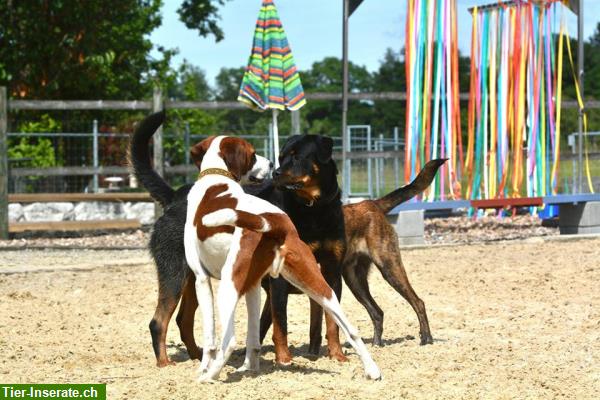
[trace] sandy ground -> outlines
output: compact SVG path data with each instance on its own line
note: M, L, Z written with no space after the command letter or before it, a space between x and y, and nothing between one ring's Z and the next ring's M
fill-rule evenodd
M600 389L600 239L572 241L544 241L538 238L518 242L422 248L404 251L404 260L414 288L427 305L435 345L419 347L417 319L407 303L374 272L371 278L372 293L385 312L384 348L371 348L372 327L367 314L346 288L342 305L367 342L385 377L380 383L363 379L360 361L352 349L347 347L350 362L341 364L323 357L316 360L306 357L308 337L308 302L305 296L293 296L289 307L291 343L295 361L291 368L274 367L271 340L263 349L261 374L234 372L242 364L245 335L245 306L239 304L237 318L238 349L222 373L219 384L196 384L197 362L188 360L173 322L168 335L169 354L179 364L162 369L155 368L147 326L155 308L156 281L152 263L144 250L112 251L25 250L0 252L0 382L27 383L38 382L107 383L108 399L339 399L546 398L596 399ZM196 337L201 337L201 327L197 324Z

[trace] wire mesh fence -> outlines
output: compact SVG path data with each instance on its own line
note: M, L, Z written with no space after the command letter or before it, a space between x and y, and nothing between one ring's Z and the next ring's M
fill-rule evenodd
M62 132L43 131L49 125L33 120L12 120L8 135L9 167L9 181L8 188L10 193L90 193L111 190L129 191L142 190L131 177L128 168L128 149L133 132L134 124L101 120L62 119L58 125L49 127ZM404 144L398 129L384 133L372 133L370 125L349 126L348 141L350 152L396 152L398 157L373 157L347 160L345 170L337 156L338 171L345 171L349 185L343 192L350 197L379 197L404 184L404 173L403 158ZM208 133L194 131L189 124L183 122L170 127L163 135L165 178L170 184L176 187L193 181L197 175L196 169L189 157L189 148L206 137ZM575 193L588 190L587 165L590 170L590 182L597 192L600 187L600 133L592 133L588 135L585 146L591 155L588 164L584 163L584 189L578 188L577 134L569 135L568 143L563 147L560 168L560 193ZM253 144L258 153L272 159L273 155L271 135L267 132L239 135ZM340 154L342 150L342 138L334 135L334 153ZM288 136L280 137L280 143L284 144ZM102 172L94 172L100 166ZM342 184L341 173L338 179ZM131 121L139 119L132 116Z

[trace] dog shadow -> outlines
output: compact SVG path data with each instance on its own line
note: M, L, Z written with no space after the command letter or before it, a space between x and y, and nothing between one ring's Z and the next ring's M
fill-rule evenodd
M364 342L371 345L376 348L379 347L383 347L396 344L400 344L414 340L418 340L415 336L411 335L407 335L391 339L382 339L382 345L380 346L373 345L373 339L364 339ZM439 338L436 337L432 339L434 343L440 343L447 342L447 339ZM352 347L348 343L344 343L344 347Z
M169 358L173 361L177 363L185 362L191 360L191 358L186 348L183 344L167 344L168 354L169 352ZM173 353L172 348L176 351Z
M407 335L403 336L389 339L382 339L382 344L383 345L379 346L373 344L373 338L368 339L364 339L364 342L373 346L374 347L384 347L392 345L405 343L407 342L416 340L416 337L412 335ZM345 342L345 346L349 346L349 344Z
M254 377L267 375L281 371L287 371L292 373L311 374L336 374L336 372L329 370L303 365L298 365L293 362L289 365L279 365L271 360L267 360L261 355L261 366L260 371L235 371L227 375L223 382L228 383L236 383L247 377ZM245 348L234 350L227 364L231 366L242 366L245 356ZM308 346L302 346L298 349L291 346L290 350L294 358L304 356L308 351ZM264 354L274 352L274 346L262 346L261 352Z
M304 365L291 364L286 366L275 364L272 360L268 360L261 356L261 368L259 372L251 371L236 371L229 373L223 382L228 383L233 383L238 382L247 377L256 377L260 375L267 375L281 371L288 371L293 373L310 374L331 374L336 372ZM186 362L191 360L189 355L185 346L181 344L167 344L169 351L171 361L178 363ZM294 358L305 358L315 362L318 357L308 353L308 345L304 345L299 347L290 346L290 350ZM228 361L227 365L237 368L243 364L245 356L245 347L234 350ZM261 350L261 354L274 353L274 345L264 345Z

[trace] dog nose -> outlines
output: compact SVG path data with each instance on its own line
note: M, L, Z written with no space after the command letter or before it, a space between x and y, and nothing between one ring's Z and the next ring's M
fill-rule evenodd
M269 168L272 169L274 164L272 163L274 162L270 162L269 164Z
M281 170L279 169L275 169L277 170L273 171L273 178L278 178L281 174Z

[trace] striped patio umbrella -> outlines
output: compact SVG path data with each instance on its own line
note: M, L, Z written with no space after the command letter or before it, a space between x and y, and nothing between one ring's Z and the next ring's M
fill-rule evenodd
M301 108L306 102L299 74L273 0L263 0L256 25L251 55L241 85L238 100L259 111L271 109L273 113L273 137L275 164L278 165L279 151L279 143L277 123L278 111L288 109L293 111Z

